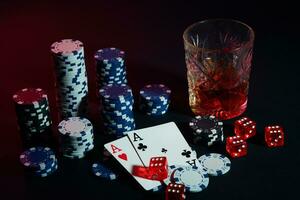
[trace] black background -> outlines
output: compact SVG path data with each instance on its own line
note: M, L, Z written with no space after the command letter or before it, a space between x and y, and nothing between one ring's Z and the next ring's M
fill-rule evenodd
M248 156L232 160L232 169L227 175L210 179L209 187L201 193L188 195L188 199L290 199L297 194L299 174L299 118L298 114L299 108L299 62L299 36L297 16L297 6L287 1L278 3L274 2L264 4L252 1L225 2L209 1L185 1L179 2L171 1L163 3L152 1L133 3L122 1L76 1L45 1L41 3L30 1L17 2L11 1L0 1L0 54L1 62L0 85L1 93L0 104L1 108L0 155L0 191L1 199L151 199L163 199L163 193L152 194L143 191L129 175L116 166L121 176L119 180L111 182L98 179L91 174L90 167L93 161L101 159L102 143L107 142L103 136L97 110L93 53L98 49L113 46L123 49L126 53L129 84L137 94L138 90L147 83L164 83L172 89L173 94L170 112L166 116L158 118L146 117L137 112L136 119L138 128L145 127L175 120L189 142L190 131L186 128L187 122L192 115L188 105L187 86L182 34L187 26L197 21L209 18L232 18L240 20L248 24L255 30L256 36L250 87L248 108L245 114L256 121L258 125L258 135L249 141ZM14 92L25 87L40 87L48 91L54 123L57 124L54 96L54 79L52 73L53 65L49 50L50 44L63 38L72 38L81 40L85 45L86 63L89 74L89 83L91 112L90 117L98 130L96 136L97 144L93 153L83 160L69 160L61 158L58 172L53 176L41 180L24 176L22 168L17 160L22 148L21 141L17 130L14 108L11 97ZM286 135L286 143L284 148L268 149L263 142L263 126L274 123L282 124ZM199 154L215 151L225 154L223 146L212 149L196 148ZM231 119L226 122L225 135L232 135Z

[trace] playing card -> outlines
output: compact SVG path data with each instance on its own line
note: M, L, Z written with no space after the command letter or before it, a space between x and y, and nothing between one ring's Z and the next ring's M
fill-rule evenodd
M166 156L168 161L168 165L188 165L186 164L194 165L198 165L195 153L193 153L190 147L174 122L171 122L147 128L131 131L126 133L130 139L136 151L147 167L151 157L162 156Z
M115 158L131 175L133 165L137 165L142 166L143 164L139 158L138 155L127 137L123 137L121 138L116 140L112 142L110 142L104 145L104 146ZM154 181L145 179L139 177L133 176L145 190L149 190L160 185L162 184L158 181Z

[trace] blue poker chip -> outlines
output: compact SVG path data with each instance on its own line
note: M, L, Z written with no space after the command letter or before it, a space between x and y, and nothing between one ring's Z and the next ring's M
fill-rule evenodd
M214 176L219 176L225 174L230 170L231 166L231 161L225 156L221 154L215 153L210 153L203 155L200 157L198 159L204 170L206 170L209 175Z
M113 99L122 100L120 101L121 103L123 102L121 101L126 102L126 99L131 99L133 95L132 96L132 91L130 87L124 84L120 85L109 85L102 87L99 91L100 94L103 98L108 99Z
M41 173L37 172L34 174L37 176L42 177L46 177L53 174L58 168L58 165L55 165L51 170L44 172L39 172Z
M112 47L111 48L107 48L101 49L96 52L94 56L95 59L101 61L110 61L115 60L119 61L124 59L125 53L125 52L116 48Z
M140 110L148 115L159 116L157 115L162 115L166 113L169 107L171 90L166 86L162 84L154 84L150 85L147 85L143 88L140 91Z
M92 171L94 175L100 177L110 180L115 180L117 178L116 174L106 167L99 163L94 163L92 166Z
M174 173L174 179L173 179L175 183L184 184L186 188L187 191L192 192L200 192L206 188L208 187L209 181L209 177L206 171L201 167L183 166L185 167L179 167Z
M49 148L47 147L33 147L23 152L20 156L20 162L26 167L28 167L35 170L42 170L44 169L56 159L54 152Z
M140 90L140 95L147 100L156 99L168 99L170 97L171 91L168 87L162 84L150 84L152 85L147 85Z
M53 163L50 167L46 169L40 170L35 171L34 174L38 176L44 177L51 174L55 171L57 170L58 166L57 160L56 159L54 163L53 161Z

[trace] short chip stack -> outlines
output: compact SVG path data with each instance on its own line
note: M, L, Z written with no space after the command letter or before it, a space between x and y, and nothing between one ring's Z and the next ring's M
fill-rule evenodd
M118 85L125 84L127 83L126 74L126 70L124 62L124 57L125 55L124 51L122 51L116 48L105 48L97 51L94 56L96 63L97 78L98 86L99 89L104 86L110 84Z
M54 173L58 168L58 163L56 157L54 153L51 149L47 147L43 147L39 146L40 147L33 147L23 152L20 156L20 161L26 168L26 170L35 175L41 177L46 177Z
M78 158L83 158L87 152L93 149L94 147L93 141L94 141L93 131L93 127L91 123L88 119L77 117L71 117L64 120L59 123L58 128L60 139L60 145L63 156L69 158L74 159Z
M152 115L155 116L162 115L166 113L168 109L170 101L170 97L171 91L168 87L162 84L150 84L152 85L147 85L143 88L140 91L140 110L148 115Z
M51 51L54 59L55 65L56 80L56 84L58 95L58 101L61 112L61 117L64 118L70 117L81 116L86 112L87 102L88 87L87 82L87 74L85 65L83 45L80 41L76 40L69 39L65 39L60 41L56 42L51 45Z
M25 88L16 92L13 96L13 100L14 100L17 117L18 124L21 132L26 139L30 139L31 137L36 136L42 133L51 128L51 120L50 116L49 105L47 95L42 89L38 88Z
M118 136L123 136L124 132L130 131L135 129L135 124L133 112L133 106L134 100L131 88L124 84L120 85L107 85L103 87L99 90L102 106L102 114L104 123L105 131L109 134L114 134Z
M223 123L216 119L215 116L197 116L193 119L192 119L189 125L193 131L194 136L194 142L197 143L205 144L207 146L211 146L214 144L219 143L224 141L223 128Z

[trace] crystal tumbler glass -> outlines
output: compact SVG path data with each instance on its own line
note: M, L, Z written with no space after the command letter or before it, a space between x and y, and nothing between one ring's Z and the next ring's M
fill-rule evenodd
M183 35L185 51L185 56L187 71L187 75L189 91L189 103L192 111L197 115L214 115L221 120L233 118L242 114L245 110L247 106L249 79L251 67L252 54L254 38L254 33L251 27L239 21L228 19L212 19L194 23L185 30Z

